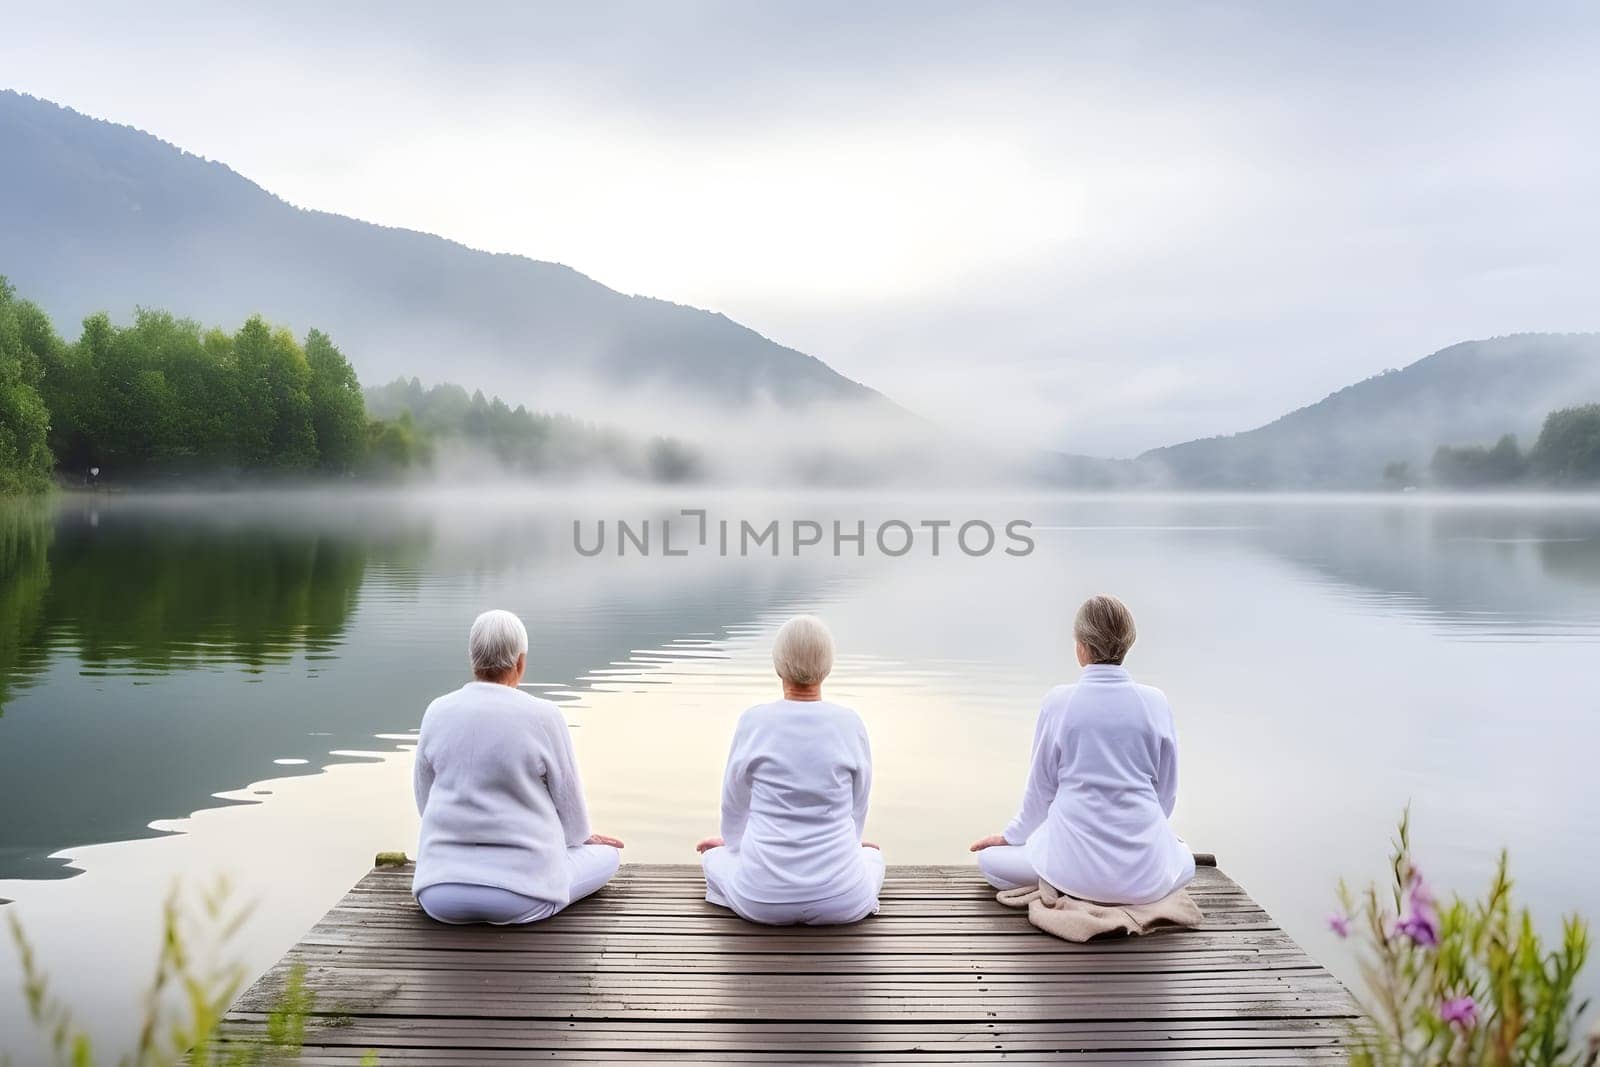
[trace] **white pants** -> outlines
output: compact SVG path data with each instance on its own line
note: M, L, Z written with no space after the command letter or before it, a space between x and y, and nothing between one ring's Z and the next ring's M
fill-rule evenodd
M486 923L498 925L525 924L548 918L559 912L565 905L530 897L500 888L459 883L443 883L423 888L416 897L424 912L437 921L453 924ZM565 857L570 876L570 902L586 897L605 885L617 871L620 861L619 850L609 845L588 844L566 849Z
M1025 847L1016 845L997 845L980 850L977 854L977 862L981 873L989 884L999 890L1008 890L1038 884L1041 878L1027 857Z
M861 846L862 858L867 877L860 887L813 901L776 903L767 903L745 900L734 889L738 866L738 853L725 847L712 848L703 854L702 859L707 885L706 900L712 904L727 908L748 921L771 925L825 925L854 923L878 912L878 900L885 874L885 862L880 850Z

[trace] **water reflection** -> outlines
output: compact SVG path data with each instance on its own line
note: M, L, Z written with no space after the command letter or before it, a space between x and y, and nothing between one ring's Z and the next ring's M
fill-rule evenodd
M17 502L8 506L0 501L0 712L2 716L13 689L23 685L36 671L39 658L39 634L50 576L47 555L53 529L47 505L29 502Z
M55 852L81 844L155 836L151 823L224 803L214 797L269 771L313 773L348 749L370 749L375 735L413 729L427 699L460 680L460 639L470 618L489 602L505 604L527 618L534 643L535 689L575 705L589 688L606 689L605 672L640 649L665 648L667 658L696 654L677 640L687 631L707 641L792 591L792 574L729 571L663 576L623 569L574 571L556 551L555 516L536 508L464 523L397 498L338 501L287 497L281 500L63 501L55 508L12 508L0 512L4 574L0 619L0 879L64 877L76 872Z
M75 497L0 510L0 880L73 874L55 852L85 843L155 835L151 822L183 816L268 773L316 773L335 753L403 743L427 699L460 678L460 636L475 612L493 603L522 614L533 638L529 687L569 706L575 726L616 741L595 766L632 784L618 794L639 811L682 799L692 783L633 773L636 749L720 753L724 717L771 688L763 641L774 622L793 610L825 610L841 630L840 696L905 713L909 722L882 727L919 755L901 766L903 778L933 787L963 753L989 749L970 724L1029 716L1041 691L1063 675L1069 607L1080 594L1113 587L1140 606L1146 668L1188 678L1187 689L1224 683L1199 656L1236 596L1254 597L1253 612L1289 614L1252 638L1281 645L1273 656L1289 664L1332 627L1323 607L1420 624L1445 641L1590 641L1600 637L1600 514L1592 505L1271 498L1031 498L963 503L849 497L782 503L736 496L721 500L723 514L879 520L885 514L1026 515L1037 525L1040 548L1033 558L578 559L568 543L571 519L611 507L553 495L488 503L316 494L261 497L125 500ZM628 499L626 514L650 515L705 501ZM916 813L918 798L886 794L886 807ZM921 736L935 720L950 745Z
M1467 501L1441 507L1377 503L1361 507L1315 504L1280 510L1277 520L1257 528L1256 543L1324 579L1371 610L1397 613L1426 623L1448 638L1475 640L1594 639L1600 632L1595 584L1600 582L1600 516L1591 505L1562 502L1540 505L1517 501L1496 508Z
M5 631L0 640L0 790L6 817L0 824L0 877L45 877L65 872L47 853L83 841L146 837L150 820L194 811L214 791L238 785L256 771L255 760L283 731L315 721L306 710L276 698L269 709L240 686L239 672L254 678L299 659L308 678L341 641L365 576L369 547L351 536L257 523L233 524L213 516L69 506L53 514L12 508L6 515Z
M465 630L485 606L515 610L531 630L529 685L567 709L597 824L628 839L630 861L692 861L685 844L714 830L721 765L738 711L775 693L767 646L776 623L795 611L823 612L840 640L829 696L860 708L872 732L876 769L871 829L897 863L961 862L967 842L1002 825L1016 801L1040 694L1072 676L1068 625L1082 595L1112 589L1134 605L1141 632L1134 670L1172 694L1185 754L1178 827L1197 846L1216 853L1294 935L1338 968L1342 957L1321 926L1337 878L1379 870L1394 815L1410 801L1434 880L1476 889L1499 845L1509 845L1529 901L1550 915L1587 902L1600 866L1570 857L1592 820L1590 755L1598 739L1592 643L1600 640L1600 502L1375 499L834 496L588 499L554 493L488 499L347 494L169 499L74 498L0 510L0 891L46 919L68 990L137 988L149 954L87 951L124 933L132 887L156 901L174 875L232 870L246 895L276 893L248 965L264 968L349 885L375 848L407 847L416 828L406 789L407 744L426 700L462 680ZM1031 557L578 558L569 543L573 518L668 515L713 504L728 519L1031 518L1039 545ZM174 819L223 805L183 824L194 838L80 848L156 835ZM68 885L27 882L72 874L60 852L84 857L91 874ZM0 995L0 1031L18 1014Z

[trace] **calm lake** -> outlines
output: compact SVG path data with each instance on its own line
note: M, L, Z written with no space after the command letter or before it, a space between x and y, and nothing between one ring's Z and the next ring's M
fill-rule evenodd
M777 693L767 651L775 627L794 612L818 612L833 626L841 653L826 695L859 708L871 729L877 769L868 833L895 863L965 862L970 841L1002 827L1018 800L1039 697L1074 674L1070 614L1087 593L1115 591L1133 607L1141 634L1128 666L1170 694L1181 733L1179 827L1348 981L1354 972L1324 927L1337 880L1381 877L1393 823L1409 801L1420 863L1437 883L1477 892L1502 845L1510 848L1520 896L1548 919L1578 908L1600 921L1600 857L1589 847L1600 805L1600 498L1135 497L506 490L411 495L347 492L151 497L79 496L0 508L0 885L62 992L110 1051L134 1014L156 953L160 902L176 879L195 886L222 872L257 909L234 947L254 974L267 966L366 870L377 849L415 849L408 740L428 699L464 681L465 630L482 608L509 607L529 624L531 690L563 704L573 728L596 829L626 840L625 860L690 862L694 840L715 830L721 766L738 712ZM25 1055L15 953L0 946L0 1048ZM617 555L615 520L652 524L649 554ZM956 531L979 520L998 533L992 551L962 552ZM873 532L898 519L913 535L905 555L888 555ZM779 538L740 552L739 522L779 523ZM1027 520L1032 552L1008 555L1007 522ZM823 540L794 554L794 522L815 522ZM574 548L574 520L588 549L603 522L609 540L594 558ZM867 537L833 554L833 522ZM727 556L718 545L722 521L734 530Z

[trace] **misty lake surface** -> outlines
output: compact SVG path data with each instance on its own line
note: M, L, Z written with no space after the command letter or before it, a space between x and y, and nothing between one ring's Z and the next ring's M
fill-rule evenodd
M1122 497L988 494L742 493L684 488L673 492L508 490L407 495L356 491L209 496L72 496L0 509L0 896L24 923L61 992L111 1051L134 1014L156 953L160 902L177 878L194 887L224 873L256 912L233 948L255 974L270 964L386 849L415 850L409 740L429 699L463 682L466 627L487 606L511 608L529 624L529 690L562 704L572 726L596 829L625 839L627 861L687 862L696 838L715 831L721 766L738 712L777 693L768 655L771 633L791 613L818 612L834 627L840 655L826 695L860 709L871 731L877 769L868 831L894 863L963 863L971 840L1001 828L1018 802L1038 700L1052 685L1073 679L1070 615L1085 594L1111 590L1130 602L1141 631L1129 668L1170 695L1181 734L1178 827L1349 981L1354 969L1324 928L1337 880L1381 877L1393 823L1409 801L1420 863L1439 884L1476 893L1507 845L1521 896L1548 920L1578 908L1600 920L1600 857L1589 847L1600 804L1600 498ZM716 530L720 521L780 522L780 552L719 553ZM793 555L792 522L866 524L865 555L824 542ZM23 1049L15 953L0 949L0 1032L9 1051ZM654 523L650 554L616 555L614 520ZM969 556L952 542L956 527L976 519L1001 533L993 551ZM872 533L890 519L909 523L916 537L905 556L885 556ZM574 550L573 523L611 525L606 550L591 559ZM1007 556L1004 525L1030 521L1033 552ZM704 509L710 534L703 545L683 509ZM922 521L950 520L935 556ZM662 555L662 520L678 552Z

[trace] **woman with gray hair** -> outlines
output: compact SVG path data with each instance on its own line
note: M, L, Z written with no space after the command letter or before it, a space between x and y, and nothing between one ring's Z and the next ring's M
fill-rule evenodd
M1098 594L1081 605L1074 622L1077 658L1083 672L1077 685L1059 686L1046 696L1037 721L1029 773L1020 812L1003 832L973 843L980 869L990 884L1004 891L1044 881L1069 896L1106 904L1144 904L1160 901L1194 878L1193 856L1168 822L1176 801L1177 747L1173 716L1165 695L1154 687L1136 684L1122 664L1137 635L1132 615L1118 598Z
M621 841L591 832L567 722L556 705L518 689L526 667L528 639L524 624L509 611L493 610L478 616L469 633L469 653L475 680L431 703L423 716L415 754L414 789L422 827L412 891L425 913L445 923L522 924L544 919L603 886L618 869Z
M834 649L831 635L820 619L800 615L781 626L773 648L773 664L782 684L783 700L748 708L737 723L723 783L721 835L699 842L710 903L728 908L749 921L774 925L852 923L876 912L886 866L877 846L862 840L871 783L871 756L866 727L856 711L822 700L821 684L831 671Z

